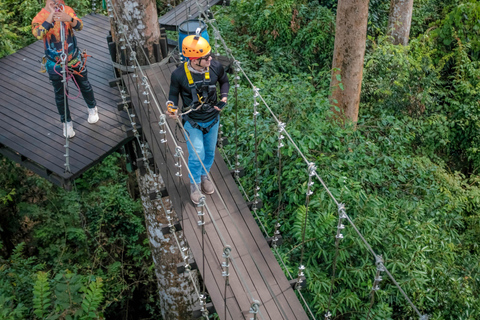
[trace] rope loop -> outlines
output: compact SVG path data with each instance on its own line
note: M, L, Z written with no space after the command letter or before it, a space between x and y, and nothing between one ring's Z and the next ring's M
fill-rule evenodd
M256 300L253 300L253 301L249 310L249 313L255 314L256 315L259 311L260 302Z

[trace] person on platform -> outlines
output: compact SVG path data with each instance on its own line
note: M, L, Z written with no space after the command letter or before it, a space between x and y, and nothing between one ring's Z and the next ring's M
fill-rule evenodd
M99 120L98 111L92 87L88 79L86 66L82 54L77 46L77 41L73 30L80 31L83 27L83 23L76 15L74 10L70 7L66 6L63 0L46 0L45 6L35 17L32 21L32 33L38 40L43 40L44 44L45 58L44 56L45 67L54 90L56 104L61 121L63 124L63 132L64 136L72 138L75 134L68 104L68 100L65 102L63 77L62 72L62 53L65 52L66 66L67 71L66 76L68 78L72 77L82 94L88 108L88 122L92 124ZM62 44L62 27L64 31L64 41Z
M201 185L201 190L206 194L214 194L214 186L207 174L213 164L218 133L220 112L226 106L229 88L229 83L227 75L222 65L217 61L212 59L211 52L211 47L206 39L198 35L191 35L184 39L182 45L182 55L190 60L181 65L172 73L169 94L169 99L167 103L167 112L171 118L177 119L178 114L178 96L182 97L183 106L181 110L182 118L187 136L187 146L189 154L188 161L188 167L194 177L190 176L190 195L193 203L198 204L203 195L196 186ZM217 96L217 82L220 89L220 101Z

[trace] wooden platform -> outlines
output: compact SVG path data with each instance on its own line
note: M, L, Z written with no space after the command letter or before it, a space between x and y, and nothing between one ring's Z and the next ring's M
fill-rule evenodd
M202 237L201 229L198 225L197 208L191 203L189 195L190 187L186 167L182 166L182 177L176 176L175 160L173 156L175 145L173 139L167 135L167 143L160 143L163 136L159 134L159 112L153 104L149 108L137 97L135 79L128 75L123 77L127 84L134 106L137 121L141 124L155 161L166 184L167 190L176 212L181 218L184 234L192 251L220 319L250 319L254 316L248 312L253 299L260 301L260 313L256 319L308 319L308 318L256 223L224 161L218 151L211 172L215 185L220 192L207 197L207 204L222 235L217 233L211 218L206 213L205 270L203 274ZM145 72L161 106L165 105L166 99L161 88L168 94L170 77L171 72L177 67L172 63ZM223 249L225 243L233 248L232 254L238 269L230 267L230 285L225 292L225 282L222 276ZM187 159L188 157L187 144L177 142L182 148ZM169 119L168 124L173 133L175 130L175 124ZM225 209L222 200L227 204ZM224 308L226 300L226 314ZM180 137L181 133L177 130Z
M43 41L38 41L0 60L0 153L30 169L41 176L58 185L68 188L71 181L111 153L130 140L125 133L125 124L130 124L126 115L117 111L116 102L119 98L118 90L109 87L108 80L114 77L107 46L106 38L110 25L107 17L98 15L89 15L83 18L85 28L76 33L79 48L86 49L92 57L88 59L88 77L93 87L99 110L100 121L91 125L87 121L88 114L86 105L81 95L75 100L70 99L69 104L76 136L70 140L70 161L71 173L64 173L65 156L65 139L62 133L62 125L55 105L53 90L46 73L40 73L40 61L43 54ZM76 96L78 91L72 81L70 87L70 95Z
M168 12L164 15L159 18L160 27L164 27L166 30L175 31L180 24L186 20L190 19L194 19L200 16L200 12L198 6L195 0L187 0L182 2L178 5L174 7ZM221 4L227 0L198 0L199 4L205 9L209 8L214 5Z

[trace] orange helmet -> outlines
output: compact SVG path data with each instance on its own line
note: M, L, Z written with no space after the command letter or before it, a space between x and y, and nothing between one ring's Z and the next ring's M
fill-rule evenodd
M209 54L211 50L211 47L206 39L198 35L191 35L186 37L183 41L182 46L182 50L183 56L192 59L198 59Z

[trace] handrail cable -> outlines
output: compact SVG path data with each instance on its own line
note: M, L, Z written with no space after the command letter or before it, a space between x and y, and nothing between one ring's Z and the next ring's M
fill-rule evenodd
M253 297L252 293L245 281L243 277L241 272L236 264L236 263L232 256L231 260L241 281L249 294L252 300L252 301L256 301ZM192 172L188 169L188 165L183 155L183 152L180 146L178 146L174 138L174 136L170 128L166 126L168 132L176 145L176 150L180 150L180 157L185 164L188 172L191 177L193 177ZM213 218L213 216L209 209L205 204L207 211L216 230L223 244L226 245L225 240L222 234L218 228L218 226ZM153 99L156 106L161 116L163 113L154 94L152 94ZM118 14L115 9L111 4L111 0L107 1L112 9L112 11L118 18ZM136 64L140 65L137 59L134 51L132 49L132 57ZM126 42L131 49L133 48L130 42L126 36L125 37ZM146 78L141 67L138 69L142 75L142 79ZM154 93L150 86L146 88L152 93ZM229 212L227 208L222 198L225 209ZM166 97L166 93L161 86L163 92ZM263 318L261 311L259 311L260 316ZM119 26L123 29L126 28L121 25ZM265 277L263 277L264 280L268 286ZM253 261L254 259L249 251ZM183 127L182 125L182 130L184 130ZM198 154L195 150L199 159ZM201 164L203 164L200 159ZM198 188L198 185L195 186Z
M188 271L188 256L186 256L177 236L174 224L172 224L172 220L170 216L173 210L167 210L162 198L160 196L160 202L164 212L166 213L166 217L169 223L170 230L175 239L175 242L182 256L182 258L186 263L186 270ZM140 135L136 129L136 125L130 112L128 108L128 104L126 100L126 96L122 94L122 100L124 105L124 109L128 115L129 118L134 129L134 135L139 145L143 145L140 140ZM145 152L145 148L140 148L144 159L146 162L145 168L146 168L150 175L155 176L154 172L150 168L148 164L148 156ZM198 288L197 287L192 275L191 272L188 272L191 281L200 302L202 297ZM121 93L123 91L117 83L117 87ZM157 188L155 191L158 193L162 192ZM208 319L208 317L205 318Z
M167 219L171 234L173 235L178 248L183 260L185 263L185 269L188 274L192 284L194 288L201 306L204 295L201 295L191 272L189 272L191 268L188 263L188 256L184 255L184 250L180 244L179 240L176 233L175 226L172 222L171 216L172 210L167 210L162 198L158 196L161 192L159 189L158 184L156 181L154 184L156 194L157 193L157 199L160 198L160 202ZM139 146L144 146L140 140L140 135L136 128L136 124L134 120L135 114L129 112L128 105L126 99L125 92L117 82L117 87L121 95L122 100L124 107L132 126L135 138ZM148 157L145 148L141 147L140 149L142 153L144 162L144 166L151 176L156 178L157 176L150 168ZM122 74L124 72L120 69L120 78L124 87L126 87ZM119 51L118 42L116 44L117 48L117 52ZM127 49L123 48L124 54L126 57L125 50ZM204 318L208 319L208 315Z
M226 52L233 60L238 66L245 78L254 89L257 88L250 79L243 68L241 67L239 62L235 58L232 53L232 51L227 45L225 41L221 35L217 27L212 23L208 17L205 18L215 32L217 32ZM385 266L385 271L389 277L402 294L407 301L421 319L426 319L427 315L422 315L417 308L403 290ZM373 250L370 245L365 239L348 215L345 212L346 218L367 247L367 248L376 258L377 254ZM321 177L315 171L315 175L331 198L339 208L342 204L338 202ZM310 162L299 148L288 132L285 130L285 134L288 138L299 154L307 165L308 166ZM280 122L275 114L264 99L259 93L258 95L261 100L274 119L277 123L281 123ZM198 6L201 7L197 0L196 1Z

